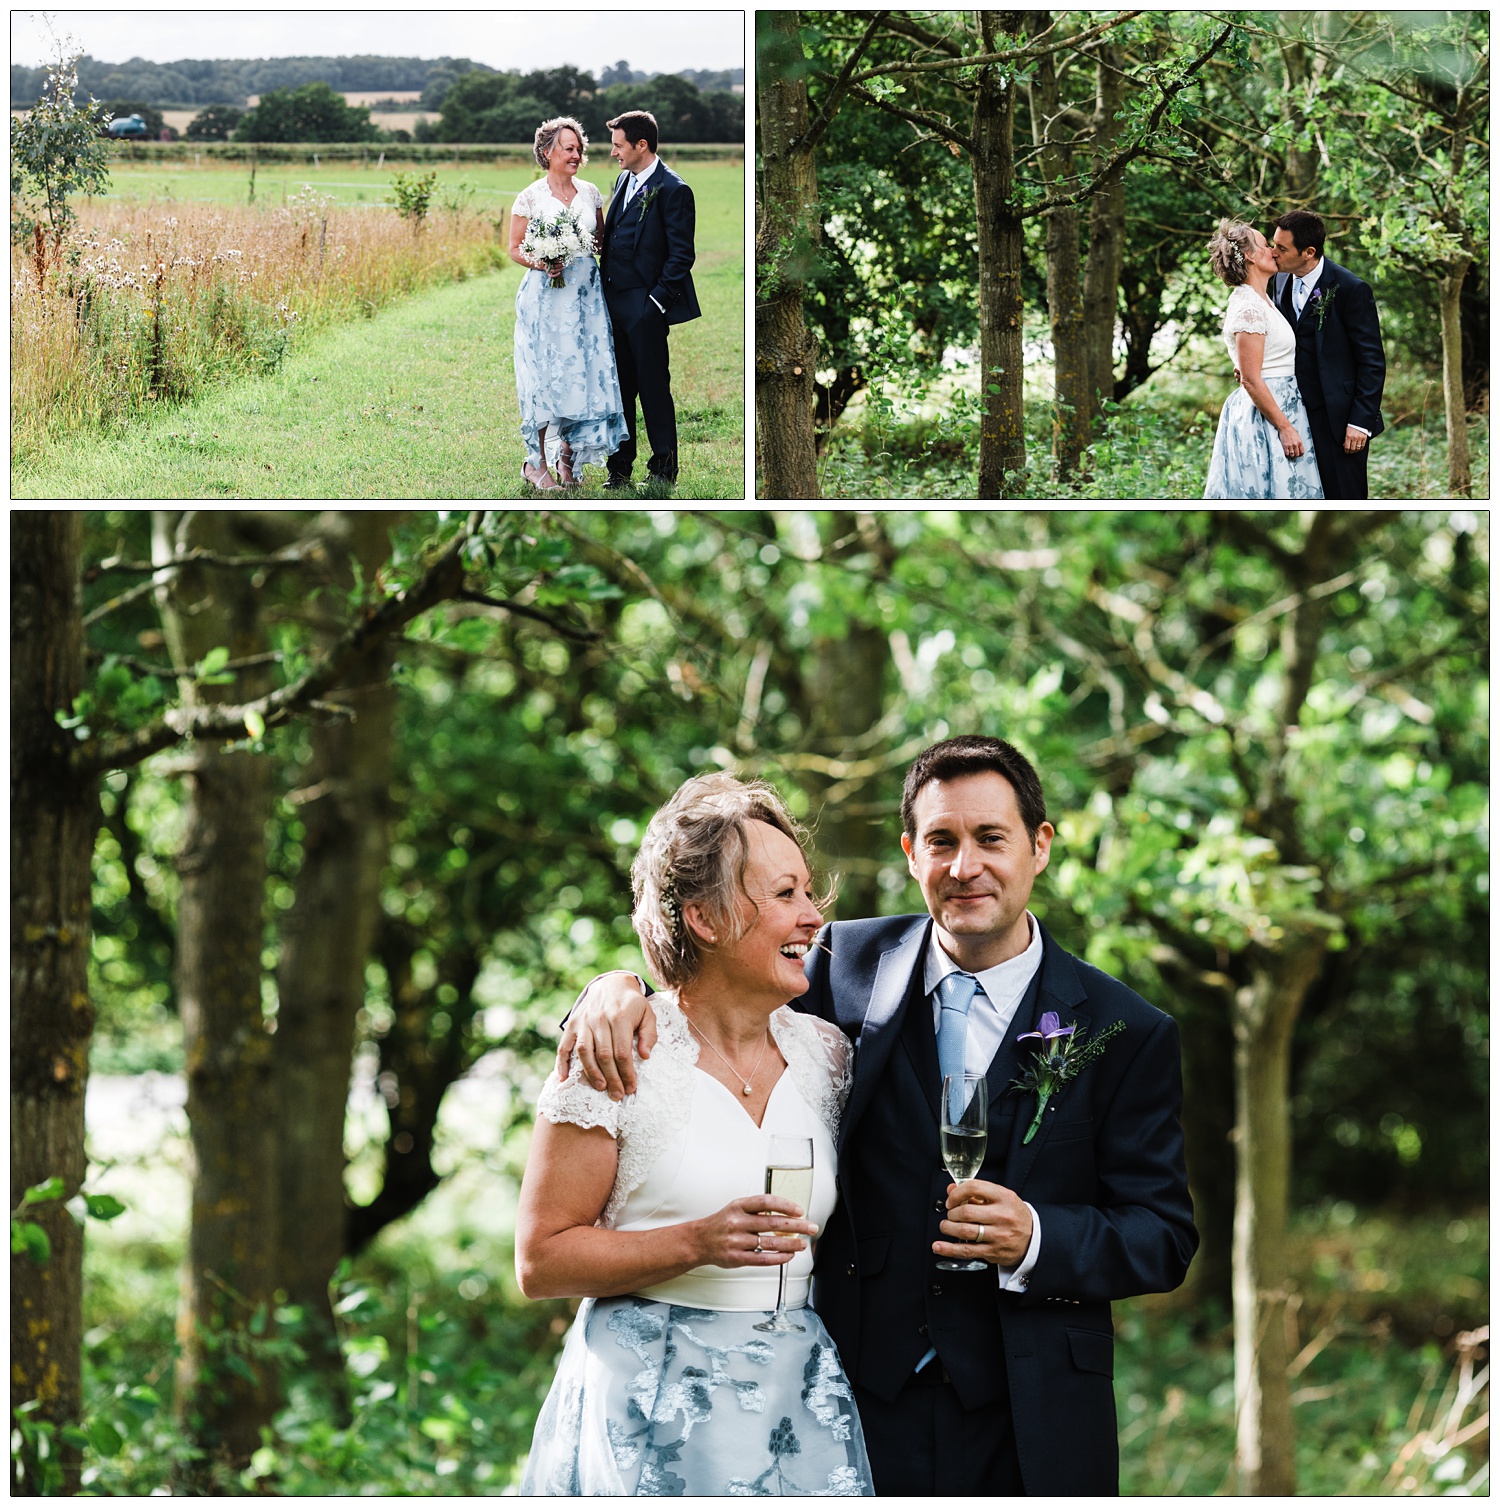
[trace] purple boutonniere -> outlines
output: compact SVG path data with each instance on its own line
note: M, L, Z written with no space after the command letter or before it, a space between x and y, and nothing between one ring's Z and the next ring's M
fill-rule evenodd
M662 191L660 186L647 190L643 190L639 196L640 201L639 220L643 221L650 204Z
M1315 312L1317 330L1321 331L1329 308L1337 292L1336 287L1325 290L1320 286L1314 288L1308 297L1304 312Z
M1124 1021L1117 1021L1086 1044L1083 1040L1084 1032L1075 1024L1063 1027L1056 1012L1045 1012L1037 1030L1021 1034L1016 1041L1037 1043L1035 1055L1020 1077L1009 1085L1009 1091L1035 1094L1037 1101L1034 1117L1023 1138L1023 1144L1029 1144L1036 1132L1050 1100L1081 1073L1084 1067L1102 1053L1109 1039L1125 1029Z

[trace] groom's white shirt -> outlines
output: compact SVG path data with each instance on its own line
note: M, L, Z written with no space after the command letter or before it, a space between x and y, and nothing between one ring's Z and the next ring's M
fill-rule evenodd
M1043 945L1039 926L1028 910L1030 945L1020 954L996 966L975 974L979 987L970 1006L965 1047L965 1070L985 1074L1014 1019L1017 1008L1042 963ZM959 971L959 966L941 947L935 925L931 931L924 972L924 987L933 1003L935 1031L941 1011L934 991L947 973ZM1033 1234L1023 1261L1013 1269L996 1268L1001 1290L1026 1291L1029 1274L1036 1264L1040 1245L1040 1222L1036 1209L1028 1203L1033 1218Z
M657 156L653 154L648 165L640 171L631 175L631 181L626 187L624 200L621 211L623 213L638 192L643 188L646 181L655 170L660 160ZM648 299L665 315L665 310L659 302L648 293Z
M1320 258L1312 270L1302 277L1303 291L1303 310L1324 268L1324 259ZM1291 273L1278 273L1277 293L1276 301L1279 305L1285 286L1285 279L1292 277ZM1352 429L1368 438L1371 432L1361 426L1347 423L1346 427ZM1294 307L1295 305L1295 288L1294 290ZM1299 319L1301 311L1297 311Z

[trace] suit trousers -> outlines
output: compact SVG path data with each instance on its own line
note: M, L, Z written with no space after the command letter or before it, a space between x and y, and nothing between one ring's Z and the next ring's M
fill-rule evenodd
M606 298L611 318L618 377L628 430L627 442L608 459L609 473L629 477L637 454L637 396L651 448L648 470L651 474L672 482L677 476L677 435L674 403L671 395L667 319L651 301L645 288L621 289L606 286Z
M854 1393L870 1458L876 1495L974 1497L1024 1494L1008 1398L965 1411L951 1383L924 1380L915 1375L891 1403L855 1384ZM925 1370L936 1370L940 1363L933 1360Z
M1369 442L1358 452L1350 453L1343 450L1344 432L1334 433L1327 408L1306 409L1325 498L1348 500L1368 498L1368 466Z

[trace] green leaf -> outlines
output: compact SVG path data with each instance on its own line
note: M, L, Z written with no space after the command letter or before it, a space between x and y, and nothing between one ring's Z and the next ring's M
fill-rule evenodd
M263 738L265 733L265 724L264 719L258 712L250 711L245 714L245 725L251 737L256 740Z
M254 1371L244 1357L232 1352L227 1352L224 1358L225 1369L238 1378L252 1385L258 1385L258 1379Z
M45 1264L50 1258L51 1250L50 1240L41 1226L30 1220L13 1219L11 1226L11 1250L13 1255L27 1253L39 1265Z
M440 1443L453 1443L457 1437L459 1424L453 1419L439 1416L430 1416L421 1420L420 1427L421 1432Z
M224 646L217 646L209 651L200 662L197 668L197 672L200 678L220 673L229 661L229 650Z
M111 1458L119 1454L124 1442L123 1437L117 1428L107 1420L102 1418L93 1418L86 1426L89 1442L100 1456Z
M103 1221L113 1220L126 1210L126 1206L112 1195L86 1195L85 1201L89 1217Z
M60 1176L52 1176L44 1182L28 1188L23 1195L22 1204L27 1206L61 1199L65 1193L65 1182Z

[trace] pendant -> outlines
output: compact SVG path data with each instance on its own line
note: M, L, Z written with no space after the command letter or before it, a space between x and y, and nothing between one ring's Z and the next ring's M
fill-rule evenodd
M744 1096L750 1096L751 1092L751 1084L747 1083L744 1086L742 1091Z

